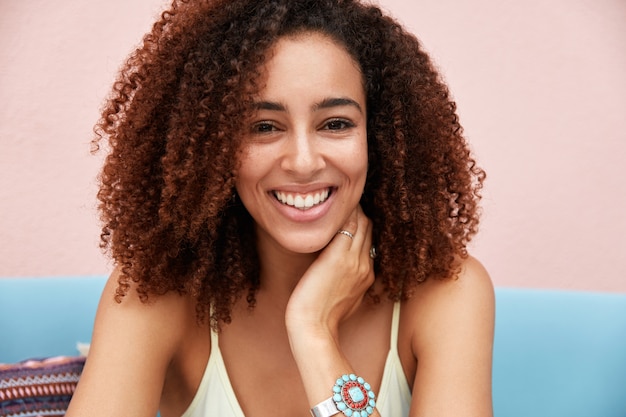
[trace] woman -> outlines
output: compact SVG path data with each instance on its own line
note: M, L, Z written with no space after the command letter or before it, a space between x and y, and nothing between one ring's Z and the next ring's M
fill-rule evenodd
M100 196L104 225L102 240L118 265L104 291L98 311L89 359L67 415L72 416L163 416L328 416L340 413L350 416L491 416L491 353L493 334L493 289L486 271L465 250L478 225L477 204L484 175L470 155L447 90L417 40L378 8L349 0L210 0L189 2L175 1L123 68L99 125L99 136L107 138L111 149L103 169Z

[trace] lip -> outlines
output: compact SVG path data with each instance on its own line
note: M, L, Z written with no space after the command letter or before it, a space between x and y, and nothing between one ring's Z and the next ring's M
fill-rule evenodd
M329 211L336 196L337 187L329 186L321 186L320 185L307 187L283 187L271 190L267 194L274 206L281 215L292 221L300 223L313 222L323 217ZM329 188L329 195L325 201L305 210L288 205L283 203L276 198L275 192L280 192L289 194L300 195L311 194L317 192L321 192Z

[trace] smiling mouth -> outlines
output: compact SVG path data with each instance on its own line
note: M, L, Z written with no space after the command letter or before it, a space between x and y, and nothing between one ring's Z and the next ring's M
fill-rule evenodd
M307 210L320 204L327 200L332 190L328 188L314 193L304 194L295 194L278 191L274 191L273 193L276 199L281 203L302 210Z

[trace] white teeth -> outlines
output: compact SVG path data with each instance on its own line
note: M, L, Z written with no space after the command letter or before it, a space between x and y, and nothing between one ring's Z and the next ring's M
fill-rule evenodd
M305 195L306 196L289 194L282 192L278 191L274 192L275 197L282 203L299 209L304 210L311 208L314 206L324 202L328 198L330 190L328 189L317 193Z

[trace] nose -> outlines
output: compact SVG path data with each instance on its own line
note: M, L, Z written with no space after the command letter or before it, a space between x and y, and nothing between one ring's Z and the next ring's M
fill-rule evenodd
M283 156L281 159L281 168L301 178L310 178L326 166L322 146L314 132L303 130L290 134L285 142Z

